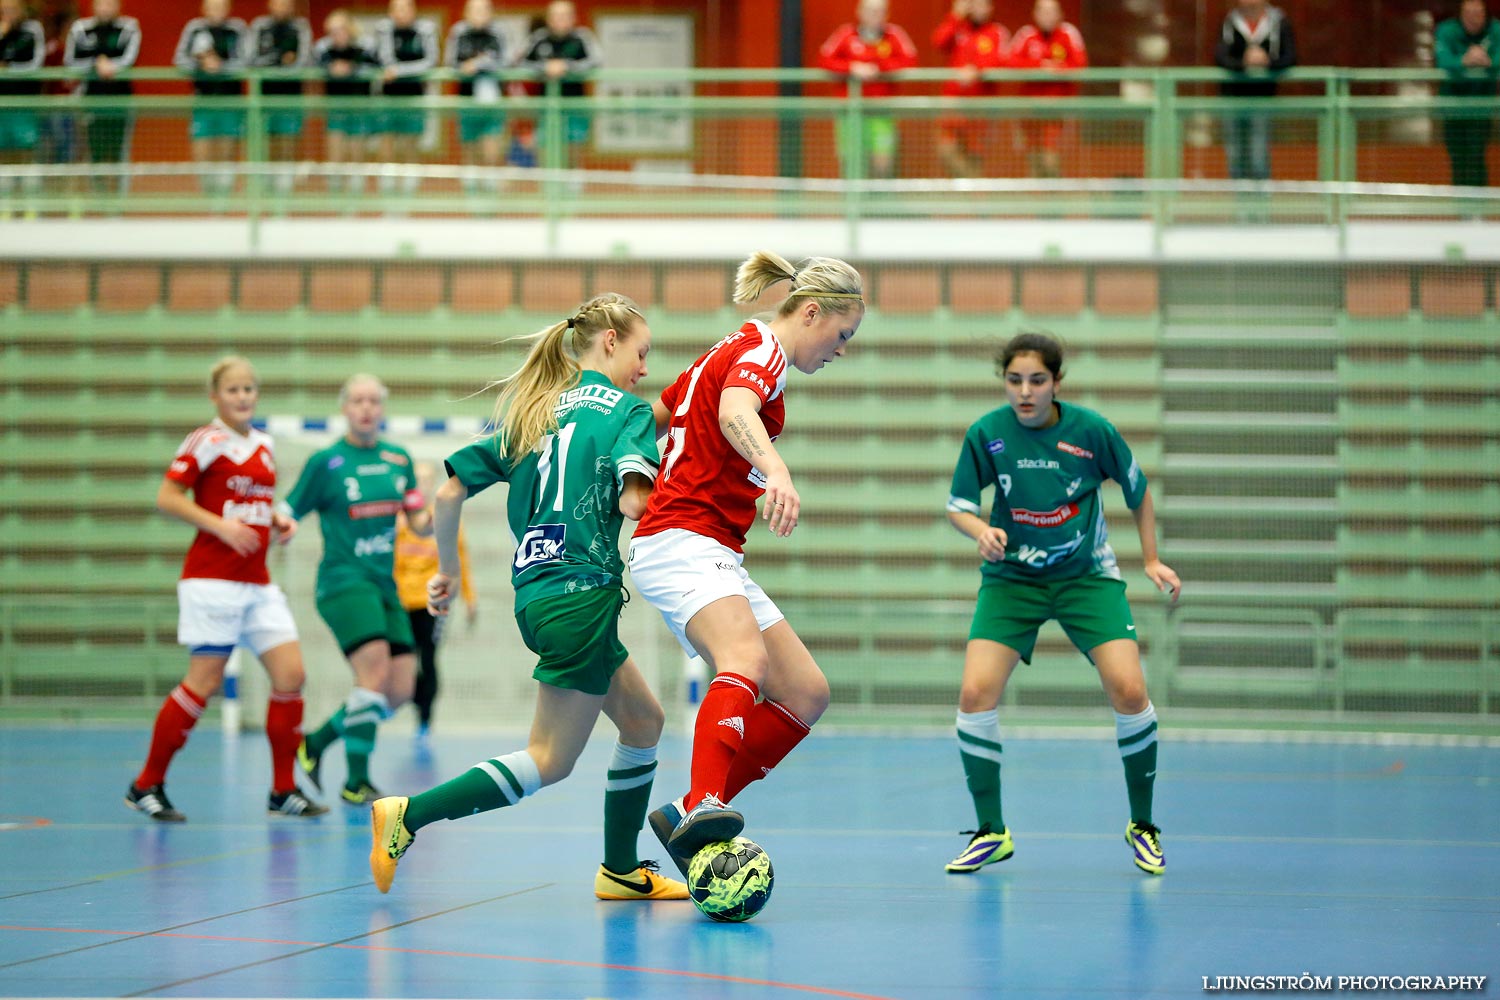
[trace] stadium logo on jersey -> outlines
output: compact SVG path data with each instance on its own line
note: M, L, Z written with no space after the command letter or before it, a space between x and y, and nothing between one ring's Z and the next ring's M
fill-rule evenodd
M409 464L407 457L400 453L385 450L381 450L379 454L384 461L401 466L405 466Z
M563 558L566 545L566 526L561 524L545 524L531 527L520 540L515 555L513 565L518 573L537 564L558 561Z
M1005 448L1005 443L1002 437L992 440L987 443L986 448L990 454L999 454L1004 452Z
M1016 461L1016 469L1023 469L1057 470L1061 467L1056 460L1046 460L1022 458Z
M1056 446L1060 450L1079 457L1090 459L1094 458L1093 452L1064 441L1059 441Z

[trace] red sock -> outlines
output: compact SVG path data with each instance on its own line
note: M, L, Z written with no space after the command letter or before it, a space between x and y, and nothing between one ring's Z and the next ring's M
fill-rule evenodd
M707 688L696 718L692 757L690 790L684 801L684 810L690 810L700 802L704 796L711 793L723 799L728 771L745 738L745 721L753 710L758 693L757 684L732 672L722 672L717 675Z
M745 720L745 736L740 751L734 758L727 775L724 787L725 801L730 801L752 782L763 778L788 755L810 731L808 726L782 705L768 699L753 708Z
M300 692L273 692L267 705L266 732L270 746L273 772L273 793L282 794L295 789L294 768L295 753L302 737L301 725L305 705Z
M166 698L156 718L146 764L134 782L138 789L147 789L163 783L167 769L176 752L185 744L192 729L204 711L207 699L202 699L180 683Z

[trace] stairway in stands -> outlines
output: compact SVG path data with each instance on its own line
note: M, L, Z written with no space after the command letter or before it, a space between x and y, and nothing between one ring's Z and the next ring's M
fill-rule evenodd
M1184 608L1178 631L1177 703L1192 704L1194 690L1234 691L1245 708L1308 706L1324 667L1317 634L1336 599L1338 490L1337 331L1327 311L1256 308L1205 311L1190 306L1167 311L1162 340L1163 453L1162 556L1181 576L1192 607Z

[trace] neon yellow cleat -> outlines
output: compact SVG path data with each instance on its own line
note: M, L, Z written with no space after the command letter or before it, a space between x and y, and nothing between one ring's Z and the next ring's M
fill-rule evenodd
M986 865L1003 861L1011 857L1014 852L1013 840L1007 827L996 834L986 822L978 831L962 831L973 835L969 843L954 860L944 867L948 873L971 873Z
M682 900L690 897L685 883L660 874L658 864L653 861L643 861L635 871L627 875L616 875L601 865L596 875L595 896L602 900Z
M1151 823L1137 823L1133 821L1127 825L1126 840L1132 847L1134 864L1144 871L1156 875L1164 874L1165 860L1160 844L1160 830Z
M376 886L382 894L388 892L393 882L398 861L414 840L414 835L404 826L404 815L410 800L406 797L387 797L376 800L371 806L372 826L372 847L370 855L370 867Z

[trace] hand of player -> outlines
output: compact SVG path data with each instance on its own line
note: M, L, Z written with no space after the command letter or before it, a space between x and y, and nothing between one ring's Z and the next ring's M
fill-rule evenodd
M789 536L797 524L800 514L800 498L788 475L784 473L777 476L768 477L767 489L763 499L762 518L768 522L768 528L774 536L783 538Z
M553 58L555 59L547 59L544 65L546 75L552 79L559 78L567 74L569 67L567 60Z
M476 71L480 60L477 56L463 61L460 65L460 70L463 75L473 75Z
M1158 560L1153 560L1145 563L1144 570L1148 577L1159 590L1167 594L1172 602L1176 603L1181 591L1181 582L1175 571Z
M1244 65L1248 68L1252 67L1261 68L1268 66L1270 61L1266 50L1258 46L1251 46L1246 49L1244 57Z
M960 83L966 86L971 86L977 83L980 78L981 70L977 65L969 64L958 68L958 79Z
M975 539L979 553L985 561L993 563L1003 561L1008 540L1007 534L1002 528L987 525Z
M451 577L438 571L427 582L428 608L429 613L436 617L446 617L449 613L454 594L453 581Z
M217 535L222 542L239 556L249 556L261 549L261 536L255 529L240 521L227 519L222 521Z
M397 78L397 69L393 66L391 67L386 67L382 74L382 80L385 82L390 82Z
M329 72L331 76L339 77L343 77L351 75L353 71L353 62L343 59L336 59L331 62L329 66Z
M1477 45L1471 45L1462 58L1462 64L1467 67L1475 68L1491 66L1491 58L1483 48Z
M116 64L106 56L101 56L96 57L95 66L95 71L100 78L107 79L112 79L116 74Z
M879 75L879 69L878 64L866 62L852 62L850 65L850 75L862 81L867 81Z
M284 545L292 539L298 530L298 523L296 519L283 514L273 514L272 523L272 543Z

